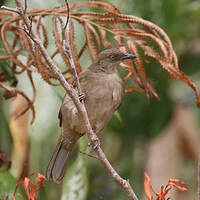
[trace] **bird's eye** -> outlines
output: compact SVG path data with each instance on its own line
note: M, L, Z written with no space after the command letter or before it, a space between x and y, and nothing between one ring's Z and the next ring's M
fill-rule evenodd
M109 57L112 61L113 59L114 61L115 57L114 55L110 55Z

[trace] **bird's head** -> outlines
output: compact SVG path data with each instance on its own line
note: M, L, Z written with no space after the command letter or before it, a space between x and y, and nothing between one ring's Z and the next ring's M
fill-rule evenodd
M135 55L126 53L126 54L120 51L119 49L115 48L110 48L112 49L107 49L101 52L98 56L97 60L95 62L96 67L98 67L98 70L112 73L112 71L116 71L116 67L122 62L127 59L133 59L137 57ZM93 67L95 67L94 65Z

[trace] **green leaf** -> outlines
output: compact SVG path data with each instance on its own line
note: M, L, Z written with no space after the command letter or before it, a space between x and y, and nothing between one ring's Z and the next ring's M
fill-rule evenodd
M84 200L87 198L88 188L88 183L87 166L86 159L85 161L86 156L81 154L79 154L77 158L73 164L67 169L67 172L63 182L62 193L61 200ZM86 150L87 148L87 139L86 137L82 137L79 141L79 148L82 150Z
M17 183L17 180L8 172L3 172L5 173L0 173L0 199L4 199L14 193L15 188ZM19 191L19 189L18 189L15 196L16 200L20 200L24 199L24 197Z
M114 115L119 121L122 126L123 122L123 121L121 116L119 112L117 110L114 114Z
M2 61L0 61L0 73L2 71L5 75L7 80L10 81L12 80L13 74L9 67L8 68L8 64L6 62Z

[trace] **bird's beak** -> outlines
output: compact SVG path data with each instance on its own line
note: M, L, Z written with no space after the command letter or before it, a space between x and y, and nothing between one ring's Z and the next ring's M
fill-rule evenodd
M132 54L127 54L129 53L125 54L123 57L122 56L120 60L132 59L136 58L136 55Z

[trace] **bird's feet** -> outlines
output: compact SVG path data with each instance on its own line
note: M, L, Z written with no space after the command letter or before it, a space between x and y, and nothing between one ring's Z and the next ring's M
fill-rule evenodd
M79 94L79 100L81 103L84 102L85 98L85 94L84 93L80 93L82 94Z
M100 141L96 135L96 133L91 139L91 143L89 143L89 146L91 146L93 150L94 150L100 146Z

